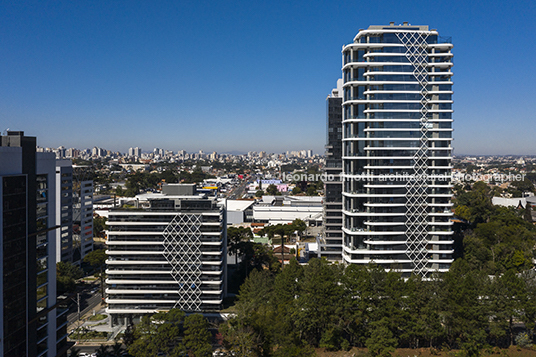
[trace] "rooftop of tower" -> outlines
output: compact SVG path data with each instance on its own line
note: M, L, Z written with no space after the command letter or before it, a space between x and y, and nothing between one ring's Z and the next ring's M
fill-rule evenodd
M368 30L372 30L393 29L407 29L425 31L429 31L429 26L425 25L412 25L407 22L403 22L402 24L395 24L395 22L390 22L388 26L382 25L373 25L369 26Z
M408 22L404 22L401 24L395 24L395 22L390 22L389 25L372 25L367 28L369 29L360 29L354 40L355 43L362 35L367 34L382 32L392 32L393 30L398 31L426 31L426 32L430 31L428 25L412 25ZM432 29L431 32L435 32L438 30Z

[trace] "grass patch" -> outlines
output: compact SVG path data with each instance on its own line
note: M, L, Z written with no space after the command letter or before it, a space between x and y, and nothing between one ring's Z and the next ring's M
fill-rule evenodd
M99 321L104 319L107 318L107 315L101 314L97 314L92 316L87 320L92 321Z
M70 336L70 339L79 340L83 340L102 339L107 339L108 337L108 332L90 331L84 330L80 331L78 330Z

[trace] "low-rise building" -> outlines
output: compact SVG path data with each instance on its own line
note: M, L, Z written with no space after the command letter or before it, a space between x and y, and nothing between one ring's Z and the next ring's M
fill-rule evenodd
M291 223L296 219L300 219L306 222L310 225L319 226L322 224L323 210L323 197L317 196L263 196L262 201L253 207L253 216L254 222L277 224L284 224Z

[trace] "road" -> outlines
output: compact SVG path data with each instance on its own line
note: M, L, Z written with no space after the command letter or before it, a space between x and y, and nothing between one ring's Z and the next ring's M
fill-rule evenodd
M100 347L100 344L96 344L94 345L80 345L74 346L79 349L80 349L80 353L87 353L91 354L96 352ZM123 343L122 347L123 351L126 351L126 347ZM106 345L110 346L110 351L111 349L111 345L108 344Z
M80 317L84 316L87 313L91 311L98 305L100 304L101 300L101 295L98 291L92 294L90 292L93 288L89 288L84 291L80 292ZM69 313L67 317L68 323L69 325L75 323L79 318L77 310L77 305L75 302L70 308ZM76 297L73 299L76 300Z
M243 180L231 193L227 198L233 200L241 198L244 193L246 187L248 183L248 181L247 180Z

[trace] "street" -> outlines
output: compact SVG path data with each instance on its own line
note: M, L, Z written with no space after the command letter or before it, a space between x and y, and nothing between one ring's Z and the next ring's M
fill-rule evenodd
M244 179L232 192L228 197L228 199L234 200L236 199L240 199L244 193L246 187L248 183L248 181Z
M80 317L89 312L98 305L101 301L101 295L99 291L97 291L93 294L89 293L97 288L93 285L91 285L83 291L80 292ZM67 316L68 324L70 325L76 322L79 318L78 313L76 300L76 296L72 299L76 301L70 306L68 317Z

